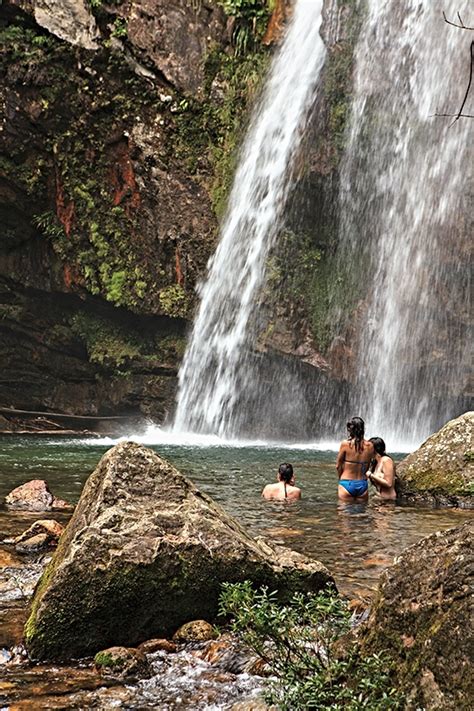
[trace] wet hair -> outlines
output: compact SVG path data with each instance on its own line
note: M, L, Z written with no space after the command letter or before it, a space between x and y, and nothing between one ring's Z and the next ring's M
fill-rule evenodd
M385 443L383 439L379 437L373 437L369 440L374 446L375 452L381 456L387 455L386 454L386 447Z
M350 437L354 442L356 451L361 452L363 448L363 442L364 438L365 426L364 421L359 417L353 417L347 423L347 429Z
M382 456L388 456L386 453L386 447L385 443L383 439L379 437L373 437L369 440L373 445L376 453ZM394 487L397 498L401 495L401 482L395 470L394 481ZM377 461L374 457L371 461L369 468L372 474L374 473L377 465Z
M293 477L293 468L291 464L287 463L283 463L279 465L278 471L280 479L286 484L290 483L290 482Z
M373 444L375 452L381 456L386 456L386 447L385 443L383 439L379 437L373 437L368 440ZM374 474L377 462L376 459L372 459L369 467L371 472Z

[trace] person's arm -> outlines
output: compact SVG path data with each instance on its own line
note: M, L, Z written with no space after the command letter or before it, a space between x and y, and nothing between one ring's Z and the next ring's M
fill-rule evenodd
M345 457L345 443L343 442L340 446L336 461L336 469L338 473L339 478L340 478L342 474L344 469Z
M382 476L372 473L369 477L371 481L376 483L382 487L388 489L392 489L394 482L394 477L395 473L393 460L391 458L387 458L383 464Z

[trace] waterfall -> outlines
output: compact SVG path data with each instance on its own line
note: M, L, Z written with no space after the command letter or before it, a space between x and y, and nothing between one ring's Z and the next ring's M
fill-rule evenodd
M264 283L267 256L277 234L289 188L293 160L298 149L326 53L319 33L323 0L297 0L287 32L273 63L261 98L256 107L242 150L218 247L209 264L207 280L199 287L200 304L179 376L179 388L174 430L210 433L228 436L238 435L238 402L243 390L258 387L250 378L249 357L256 337L254 316L258 306L259 294Z
M434 113L457 113L469 78L469 33L444 23L442 11L453 21L467 8L461 0L368 0L367 14L355 53L355 81L351 123L341 177L340 207L342 212L341 250L346 267L353 268L360 288L352 280L353 308L362 303L355 368L357 393L350 409L366 418L371 433L383 436L392 449L396 442L417 443L464 408L458 393L468 392L469 259L467 214L469 176L467 166L469 119L461 119L450 127L453 119L436 117ZM473 114L472 106L464 111Z

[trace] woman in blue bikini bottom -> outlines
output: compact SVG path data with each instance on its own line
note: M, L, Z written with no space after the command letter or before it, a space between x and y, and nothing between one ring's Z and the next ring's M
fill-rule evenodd
M365 428L364 421L359 417L354 417L347 423L348 439L341 442L336 462L336 467L339 477L338 497L342 501L350 502L359 500L366 501L368 497L368 482L366 474L375 450L372 442L365 440L364 435Z
M349 495L355 498L362 497L368 492L368 479L340 479L339 484L347 491ZM363 463L357 462L353 462L350 460L346 460L346 462L357 464L361 465L362 474L365 475L368 467Z

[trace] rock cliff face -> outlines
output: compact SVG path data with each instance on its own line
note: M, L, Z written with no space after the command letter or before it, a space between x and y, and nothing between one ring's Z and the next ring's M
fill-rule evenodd
M4 377L0 384L0 405L77 413L140 412L162 419L173 399L176 371L182 352L186 325L192 316L196 284L213 249L232 162L246 107L262 76L268 53L259 45L270 14L262 11L256 24L249 18L228 17L217 0L199 3L144 0L137 2L57 2L53 0L8 0L0 7L2 129L0 135L0 345ZM246 38L247 54L239 56L234 48L239 35Z
M106 453L86 484L79 502L50 565L46 570L35 593L31 615L25 629L27 647L34 658L66 658L95 652L109 645L132 645L152 637L172 634L183 623L202 618L212 622L217 615L221 582L250 580L278 591L283 599L298 591L317 591L335 583L327 569L320 563L292 551L254 538L208 496L197 490L191 482L151 450L135 443L121 443Z

